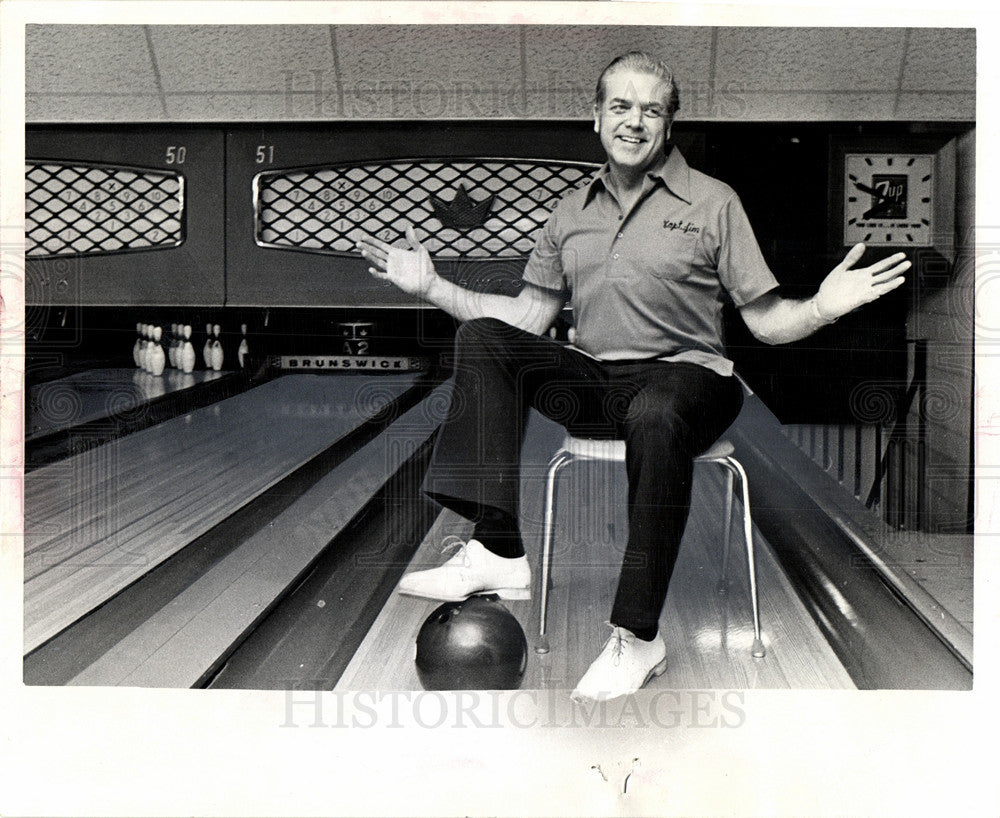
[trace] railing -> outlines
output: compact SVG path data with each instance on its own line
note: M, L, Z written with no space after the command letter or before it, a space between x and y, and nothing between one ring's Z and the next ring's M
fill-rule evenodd
M863 384L856 391L851 404L860 410L854 414L864 420L851 424L797 424L783 426L784 434L869 510L879 514L889 526L898 529L925 530L927 518L927 439L926 420L927 344L925 340L913 340L912 376L906 384Z

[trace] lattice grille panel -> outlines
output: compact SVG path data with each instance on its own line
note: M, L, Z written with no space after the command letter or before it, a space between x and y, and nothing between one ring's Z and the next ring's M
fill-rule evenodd
M529 255L537 233L561 197L569 190L587 183L599 165L545 160L499 160L431 161L425 160L260 173L254 180L257 243L262 246L341 255L356 255L355 242L365 232L391 244L403 238L407 223L420 227L426 248L436 258L519 258Z
M176 173L147 169L46 162L27 162L26 167L26 256L37 257L97 254L176 247L184 240L184 178Z

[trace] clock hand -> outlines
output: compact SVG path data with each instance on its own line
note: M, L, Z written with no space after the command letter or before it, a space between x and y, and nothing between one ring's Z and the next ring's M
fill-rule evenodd
M880 192L876 189L866 186L858 182L853 182L854 186L858 189L875 197L880 200L885 200L888 196Z
M878 218L877 212L889 202L891 197L887 193L883 193L875 189L862 184L859 182L853 182L854 186L863 192L870 194L875 200L869 210L862 214L861 219L868 219L874 217Z
M870 209L863 213L861 219L878 218L887 218L884 214L885 208L891 204L890 197L883 197L882 199L874 203Z

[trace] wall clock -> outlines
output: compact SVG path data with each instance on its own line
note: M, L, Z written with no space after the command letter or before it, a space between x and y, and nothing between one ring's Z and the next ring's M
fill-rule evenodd
M905 153L849 153L844 155L844 186L843 237L845 247L862 241L871 246L931 246L933 238L934 155Z

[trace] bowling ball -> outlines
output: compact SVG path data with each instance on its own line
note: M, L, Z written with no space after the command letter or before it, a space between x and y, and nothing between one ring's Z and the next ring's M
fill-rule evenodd
M420 629L416 642L416 670L421 684L428 690L517 689L521 683L527 666L527 642L519 621L494 597L474 596L463 601L442 604L429 615Z

